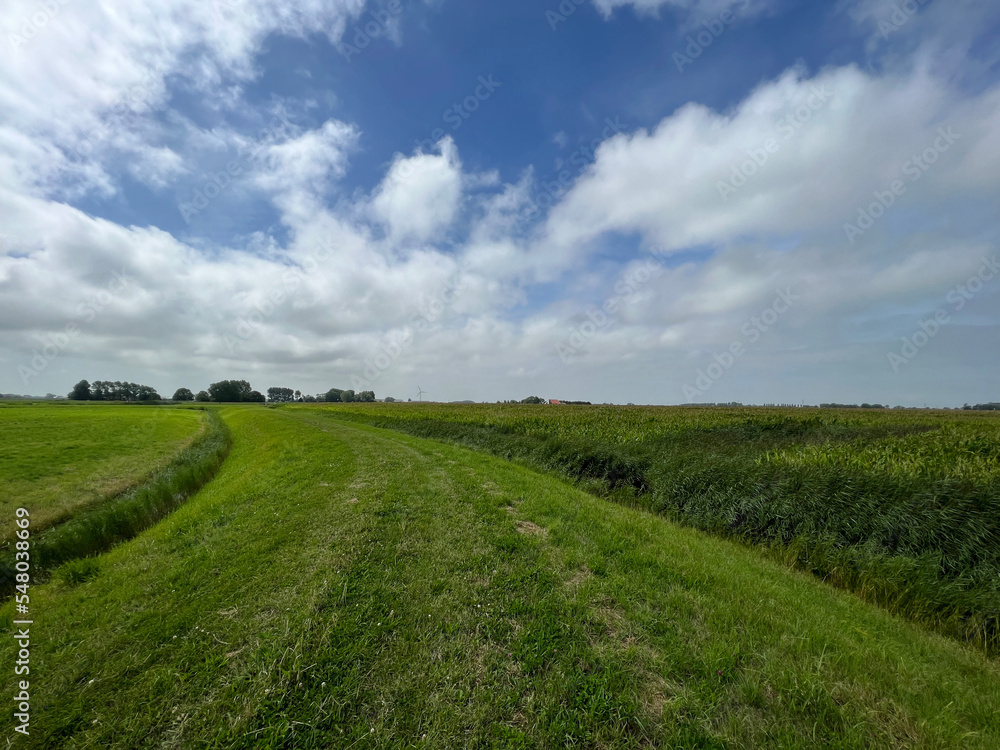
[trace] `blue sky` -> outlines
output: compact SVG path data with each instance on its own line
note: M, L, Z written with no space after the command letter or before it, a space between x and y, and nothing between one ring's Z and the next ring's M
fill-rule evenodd
M269 0L158 3L125 11L101 0L76 0L40 20L31 1L15 0L0 13L6 45L0 62L0 393L64 393L78 378L146 381L166 393L231 377L315 392L354 386L405 399L419 383L437 398L487 400L530 395L642 403L880 401L914 405L996 400L998 283L993 283L1000 159L997 10L989 1L847 0L823 4L778 0L588 0L545 3L307 1L291 9ZM940 310L949 321L929 335L926 325ZM110 291L116 271L129 282Z
M481 171L498 170L502 180L516 181L525 168L534 167L540 182L552 181L573 153L599 138L609 118L632 130L651 127L690 100L724 111L738 103L751 88L798 63L813 71L830 64L850 62L864 56L864 44L848 14L832 5L820 8L803 3L761 17L737 18L737 34L723 33L681 72L673 55L684 54L689 41L706 27L683 22L681 14L664 9L656 20L620 8L609 22L589 3L553 27L543 11L554 9L529 2L427 5L408 3L399 17L398 43L384 30L356 54L349 49L379 9L372 5L348 29L340 51L318 32L303 39L272 33L264 39L255 62L261 74L244 86L244 101L254 114L265 112L276 101L294 100L296 121L317 126L330 117L356 122L364 133L364 145L352 158L352 169L340 188L372 190L382 178L389 157L396 152L407 154L439 130L452 135L468 165ZM188 229L175 205L164 204L163 195L134 181L113 198L79 201L82 210L120 222L152 223L174 234ZM253 214L220 218L215 210L203 230L220 242L237 242L240 233L272 229L279 216L262 205ZM207 129L231 123L233 118L199 96L178 91L167 113L180 113ZM498 92L467 117L444 119L477 88L480 75L500 82ZM175 202L183 202L200 183L200 174L176 184ZM253 116L238 124L254 133ZM731 4L737 13L741 0Z

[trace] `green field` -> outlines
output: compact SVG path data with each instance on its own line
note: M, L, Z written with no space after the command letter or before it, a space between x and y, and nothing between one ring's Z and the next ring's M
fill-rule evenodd
M713 534L763 546L779 557L895 612L902 613L995 653L1000 647L1000 415L993 413L807 409L496 406L376 404L325 407L340 417L462 444L567 477L600 495L655 512Z
M52 582L32 588L31 738L8 734L25 747L106 748L165 747L309 748L816 747L994 748L1000 746L1000 667L983 645L940 634L912 615L902 617L786 564L776 539L768 543L711 520L724 498L720 482L781 472L855 472L884 482L886 503L903 503L902 489L951 481L990 514L995 468L916 467L873 446L913 440L927 447L924 463L994 443L998 421L967 415L580 409L361 405L338 407L226 407L219 412L232 434L232 448L214 479L162 521L105 554L58 569ZM2 663L13 664L12 604L3 609ZM860 512L827 524L860 523L870 535L873 523ZM679 487L689 488L689 502L673 507ZM2 689L14 692L13 669L6 669Z
M202 426L203 412L184 409L151 408L116 405L36 404L0 404L0 515L11 519L17 507L29 507L36 530L62 521L83 509L128 489L167 464L194 438ZM13 534L9 524L0 537L0 541L8 543Z

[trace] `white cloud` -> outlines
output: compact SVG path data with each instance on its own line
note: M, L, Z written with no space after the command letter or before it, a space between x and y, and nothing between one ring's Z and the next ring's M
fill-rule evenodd
M868 35L868 53L882 55L882 63L889 65L905 63L916 57L924 67L937 70L942 77L975 80L978 76L991 80L990 72L1000 59L1000 51L993 44L976 44L978 32L995 27L1000 18L1000 7L992 0L952 0L948 2L933 0L840 0L836 7L851 18L858 28Z
M322 207L325 192L332 181L343 176L347 167L347 154L357 141L359 134L353 126L331 119L320 128L279 142L263 145L254 156L257 167L255 181L258 186L274 195L275 203L282 209L286 221L299 226L312 218Z
M439 154L427 154L419 152L410 158L397 154L390 167L386 176L375 192L371 204L373 215L383 224L394 241L407 241L424 242L434 238L451 225L458 212L462 195L462 169L455 143L449 136L437 144Z
M136 180L154 188L162 188L167 186L178 176L189 172L181 156L168 147L143 146L137 149L137 158L130 163L129 171Z
M278 193L306 190L316 193L322 192L330 179L343 176L347 165L346 151L357 141L358 133L352 126L331 119L317 130L304 133L298 137L264 147L260 157L263 167L257 177L258 184L265 189Z
M741 237L821 230L838 231L893 181L901 178L909 187L902 205L918 207L962 194L980 202L999 189L1000 151L996 151L996 121L1000 113L998 90L985 92L977 101L964 102L947 84L918 70L907 76L873 76L853 67L831 69L809 79L799 71L789 71L778 80L761 85L730 113L716 113L700 105L689 104L661 122L654 131L616 136L599 147L595 162L548 217L547 240L569 262L604 232L640 232L648 243L672 249L734 241ZM915 182L904 172L913 157L933 146L942 127L959 136L933 167L933 176Z
M14 130L34 145L28 148L4 148L11 138L0 138L0 164L14 162L0 173L6 184L41 195L64 193L67 179L73 181L79 190L113 191L113 182L101 165L137 129L145 118L165 105L167 76L174 76L174 85L188 85L208 101L232 100L233 84L256 76L254 58L266 34L276 32L298 36L318 32L338 41L348 21L362 11L365 0L308 0L290 5L270 0L218 0L210 3L191 0L164 0L124 5L106 0L76 0L40 6L31 0L12 0L0 6L0 28L7 30L0 43L6 47L0 76L0 128ZM154 183L166 180L180 169L176 163L152 177ZM162 149L166 144L154 142L148 148Z

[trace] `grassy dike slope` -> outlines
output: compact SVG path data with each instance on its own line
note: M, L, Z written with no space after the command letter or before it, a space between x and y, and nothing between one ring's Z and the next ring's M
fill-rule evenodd
M216 478L168 519L101 558L98 576L73 588L55 583L32 591L31 738L20 746L81 748L186 747L208 748L609 747L995 747L1000 746L1000 669L981 655L764 559L758 553L592 497L548 476L461 448L343 422L319 412L234 408L223 413L233 432L234 448ZM3 665L13 664L10 635L0 642ZM3 673L4 694L12 694L12 667Z

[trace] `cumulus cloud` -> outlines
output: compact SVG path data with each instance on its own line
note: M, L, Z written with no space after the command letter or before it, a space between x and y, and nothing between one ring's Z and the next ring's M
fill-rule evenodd
M308 0L291 6L272 0L224 0L212 2L162 0L127 6L105 0L77 0L40 6L31 0L12 0L0 6L0 28L5 29L5 62L0 71L0 133L12 131L31 142L33 147L0 155L0 161L15 160L19 168L5 169L0 174L12 186L41 195L58 194L70 178L80 190L114 191L115 185L103 165L109 152L120 148L144 117L166 105L168 76L211 100L225 94L233 81L247 80L257 74L253 62L264 38L273 31L293 36L320 33L338 41L349 20L361 13L365 0ZM163 182L180 169L175 163L166 171L155 172ZM12 138L0 136L0 148Z
M735 241L739 237L828 229L836 232L896 179L908 184L907 195L899 203L915 207L962 193L972 200L987 200L982 190L996 191L1000 152L994 151L999 102L997 89L986 92L974 102L966 102L944 82L917 70L906 76L875 76L852 66L832 69L810 78L795 69L759 87L731 112L721 113L693 103L684 107L651 130L616 136L600 146L594 163L549 216L546 239L571 259L574 252L607 232L640 232L647 242L673 250ZM927 165L918 158L936 144L945 148ZM919 179L933 168L933 179Z
M374 216L384 224L389 234L397 241L409 240L423 242L432 239L452 224L458 211L462 193L462 167L454 141L447 137L437 144L438 154L417 153L410 157L397 155L373 197L371 205Z
M286 221L293 224L301 224L313 217L323 204L324 195L331 182L343 176L347 168L349 150L356 144L359 134L352 125L330 119L320 128L282 141L266 144L253 153L257 169L254 179L257 185L274 196L275 202L283 211Z

